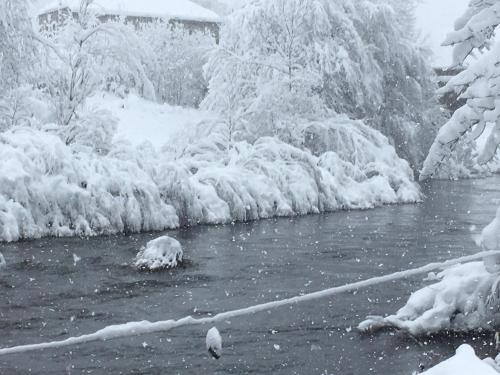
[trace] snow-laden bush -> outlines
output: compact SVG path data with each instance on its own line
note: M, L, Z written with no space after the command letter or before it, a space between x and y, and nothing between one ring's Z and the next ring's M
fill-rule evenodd
M408 331L414 335L430 334L442 331L467 331L481 329L496 329L500 321L500 256L490 256L481 261L456 266L441 272L437 275L431 274L427 281L438 281L412 294L405 306L395 314L384 318L379 316L371 316L357 327L362 331L375 330L385 327L393 327ZM500 210L499 208L496 219L484 229L478 242L485 250L500 250Z
M173 238L167 236L163 236L147 243L146 247L142 248L137 255L134 264L138 269L143 270L155 271L165 269L175 268L183 260L183 252L181 244Z
M66 126L58 129L58 133L67 145L73 144L87 147L98 153L108 153L111 147L113 138L116 132L118 120L113 117L107 110L98 110L93 112L90 111L79 117Z
M420 193L407 163L399 158L384 136L363 124L342 118L335 118L304 126L302 145L306 144L306 136L323 133L331 135L322 150L314 150L315 155L303 147L290 145L273 138L261 138L252 144L245 142L229 143L229 131L225 123L202 123L192 132L197 136L179 139L179 147L173 151L156 151L150 147L133 148L130 144L118 143L103 154L75 143L67 146L58 136L31 129L16 129L0 135L0 160L9 160L0 164L0 240L7 241L45 236L90 235L106 233L150 231L177 227L182 223L190 224L205 223L209 224L312 213L353 208L365 209L385 204L415 202L420 199Z

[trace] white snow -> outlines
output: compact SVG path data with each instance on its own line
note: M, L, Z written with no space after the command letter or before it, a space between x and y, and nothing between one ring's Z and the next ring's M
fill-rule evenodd
M217 14L189 0L143 0L139 1L135 0L95 0L91 6L100 14L110 14L126 16L136 16L173 18L180 19L219 22L220 18ZM79 12L81 0L55 0L40 8L38 13L42 14L66 7L75 12Z
M462 345L456 350L456 355L449 359L424 372L425 375L470 375L474 374L481 375L498 375L499 373L490 364L491 360L487 361L483 361L476 356L473 348L468 345Z
M492 250L500 249L500 206L497 210L496 218L487 226L483 230L481 235L481 239L480 243L484 248Z
M124 98L104 93L100 93L88 99L86 107L90 110L108 110L118 120L116 137L125 139L136 146L146 143L150 143L157 148L160 148L166 144L175 142L184 132L194 128L196 124L204 120L216 119L215 115L209 112L186 107L174 106L167 104L160 104L146 100L132 93Z
M423 335L443 331L465 331L479 329L492 329L495 323L494 316L496 309L490 308L488 298L492 292L492 287L496 285L499 275L488 272L483 261L459 265L445 270L428 280L436 279L440 281L423 288L413 293L404 307L395 314L387 317L371 316L357 327L362 331L375 330L385 327L395 327L409 332L414 335ZM492 257L498 257L497 253Z
M79 255L73 254L73 263L75 267L76 267L79 262L81 261L81 257L77 256Z
M212 327L207 333L206 340L206 347L207 349L214 358L218 359L221 357L222 353L222 339L220 334L217 328L216 327Z
M2 253L0 253L0 270L6 267L7 265L4 257Z
M167 236L163 236L147 243L146 247L141 249L139 253L136 255L135 266L139 269L155 271L156 270L175 268L183 260L183 251L180 243L173 238Z

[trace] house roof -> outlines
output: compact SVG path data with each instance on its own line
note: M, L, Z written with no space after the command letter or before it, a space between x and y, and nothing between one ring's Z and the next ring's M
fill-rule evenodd
M217 14L189 0L94 0L91 6L99 13L126 16L155 17L169 18L215 22L219 22L220 18ZM39 10L38 14L43 14L63 8L69 8L75 12L79 12L81 0L53 0Z

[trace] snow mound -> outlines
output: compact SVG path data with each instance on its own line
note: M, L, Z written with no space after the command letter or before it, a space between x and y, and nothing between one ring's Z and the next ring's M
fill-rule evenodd
M141 249L136 258L135 265L138 269L154 271L164 269L175 268L183 260L183 251L180 243L176 240L167 236L163 236L147 243L146 247Z
M339 118L333 118L305 126L300 138L290 144L268 136L253 142L230 142L230 131L224 123L208 120L188 129L177 138L169 138L170 146L158 151L150 142L135 146L121 140L98 152L82 142L68 145L56 135L35 129L17 128L0 134L0 160L9 161L0 164L0 241L12 241L50 236L88 236L116 233L167 230L181 225L217 224L274 217L326 212L344 209L366 209L387 204L418 202L422 196L408 163L398 157L394 149L383 135L360 122ZM306 137L325 133L327 143L320 149L308 149Z
M135 0L94 0L91 6L99 14L111 14L125 16L158 17L181 19L187 20L202 21L219 22L220 18L217 14L189 0L143 0L139 2ZM57 0L49 3L40 9L37 13L42 14L63 8L69 8L74 12L79 12L81 0Z
M473 348L468 345L462 345L456 350L456 355L449 359L424 372L425 375L469 375L473 374L490 375L498 375L499 373L493 366L489 364L492 360L486 361L488 360L483 361L476 356Z
M498 290L498 274L489 273L484 262L472 262L447 269L430 279L437 277L440 281L417 291L412 294L405 306L395 314L387 317L373 316L369 317L357 327L362 331L376 330L386 327L393 327L407 331L413 335L423 335L443 331L465 331L481 329L493 329L499 321L498 307L490 297Z
M206 341L206 347L209 352L215 359L219 359L221 357L222 353L222 339L220 334L217 328L213 327L207 332Z

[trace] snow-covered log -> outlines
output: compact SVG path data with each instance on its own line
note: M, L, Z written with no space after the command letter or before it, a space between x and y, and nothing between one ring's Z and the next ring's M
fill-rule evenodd
M479 329L485 329L492 330L499 321L495 317L497 310L488 304L488 296L492 293L492 288L500 274L493 274L488 272L483 262L474 262L457 266L443 271L436 275L431 275L431 279L434 283L413 293L404 307L399 310L396 314L385 317L370 316L357 327L361 331L374 331L387 327L392 327L409 332L413 335L424 335L444 331L467 331Z

